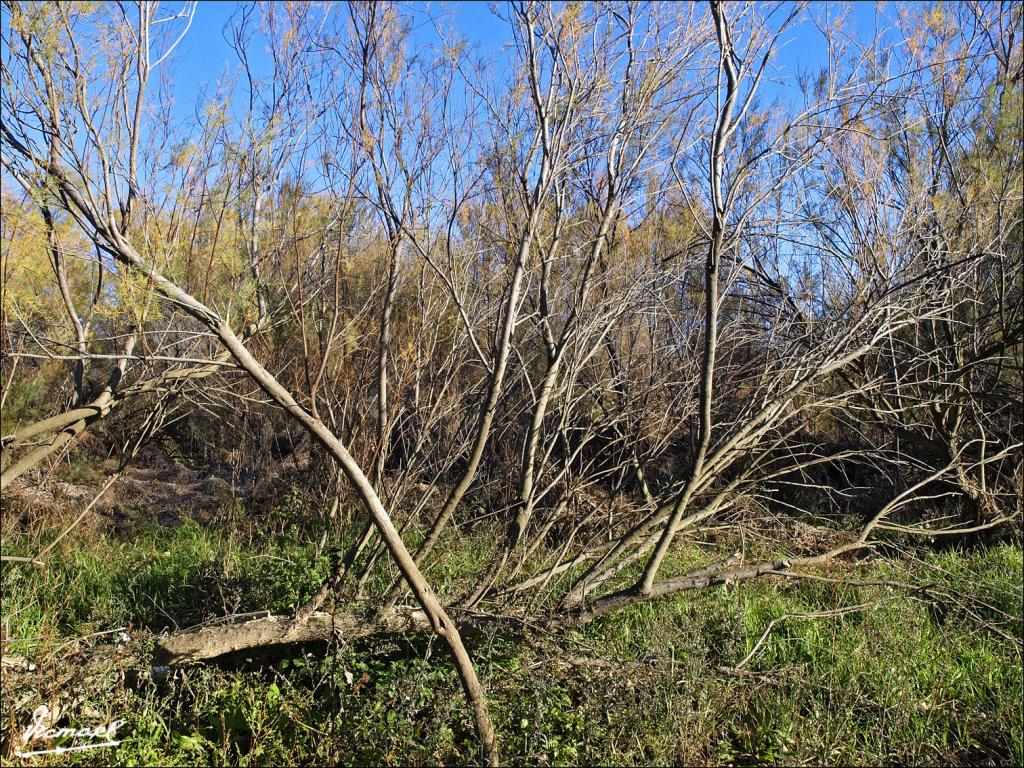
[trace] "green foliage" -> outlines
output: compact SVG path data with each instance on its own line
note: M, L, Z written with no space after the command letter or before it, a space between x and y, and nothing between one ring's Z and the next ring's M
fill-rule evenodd
M968 762L989 759L1016 764L1024 759L1020 652L1022 553L1018 545L1004 545L966 553L947 551L903 564L862 565L859 577L905 580L912 575L928 582L934 599L918 599L877 586L854 588L825 581L766 580L680 595L668 601L633 606L537 647L510 640L477 640L471 648L494 711L506 761L519 765L619 764ZM240 669L208 667L175 671L165 682L107 695L97 690L92 707L126 717L126 741L116 750L46 758L47 764L189 765L202 764L275 765L303 762L350 765L459 764L473 761L476 741L456 676L445 654L425 638L298 650L290 657L252 661ZM132 540L68 537L48 571L4 566L2 619L9 653L33 657L67 637L123 626L162 628L260 608L283 612L308 595L327 574L329 560L287 534L264 538L259 545L190 522L175 529L140 529ZM477 566L481 543L470 538L449 542L452 556L438 567L441 584ZM785 614L741 674L728 671L750 652L771 620ZM5 554L29 554L47 539L5 539ZM830 618L801 618L801 614L867 603L870 607ZM682 550L667 568L688 568L699 556ZM971 611L982 612L995 631L981 630Z

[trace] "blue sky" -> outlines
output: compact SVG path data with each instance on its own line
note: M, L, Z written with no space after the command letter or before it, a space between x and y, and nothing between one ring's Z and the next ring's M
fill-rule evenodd
M200 0L191 28L179 47L174 67L177 108L189 111L204 82L212 87L228 68L238 66L237 58L223 37L223 30L239 4L232 1ZM403 5L404 10L413 14L413 38L418 45L434 47L440 42L434 23L440 19L442 28L449 23L473 45L479 46L482 53L500 57L502 45L510 39L509 25L492 12L492 6L504 15L500 3L471 2L417 2ZM261 49L249 52L256 66L269 61L266 51ZM335 2L331 12L342 11Z
M175 89L177 108L188 114L203 82L213 86L226 69L238 64L221 31L238 5L234 2L217 2L202 0L198 5L192 26L180 47L174 69ZM509 14L504 4L479 0L459 2L414 2L402 6L414 15L413 38L417 45L434 47L439 40L432 19L441 19L448 22L487 58L501 60L502 46L510 40L509 26L494 11L503 16ZM776 77L792 79L799 69L816 69L824 63L826 50L822 35L810 22L804 21L790 29L783 38L774 63ZM892 5L864 0L852 3L824 2L812 3L809 13L817 17L837 15L849 6L857 36L866 43L873 37L876 11L888 16L892 14ZM786 96L786 92L773 83L764 83L764 95L770 98L777 95ZM256 67L268 57L263 49L250 52ZM336 3L331 12L340 11ZM777 16L785 16L784 9Z
M185 126L194 120L197 99L204 90L208 99L223 76L239 71L237 55L224 37L225 28L241 3L203 0L198 3L192 23L173 56L161 66L169 77L173 99L172 114ZM438 28L451 28L474 48L480 57L493 63L496 77L510 69L502 64L507 56L505 49L511 38L510 26L502 17L509 17L510 10L505 2L442 2L438 0L401 3L402 10L412 17L412 39L414 47L423 50L436 49L440 42ZM790 27L781 39L767 80L761 86L761 103L777 98L799 100L795 77L800 68L815 72L824 63L826 50L822 35L809 20ZM810 4L809 14L816 17L835 16L849 9L853 22L850 26L859 40L866 43L873 39L876 12L891 18L895 13L894 4L866 1L853 3L821 2ZM257 37L247 54L257 75L270 74L270 57L263 42ZM345 14L343 2L321 2L314 7L314 15L326 12ZM174 16L185 4L184 0L161 3L158 17ZM788 14L784 4L775 14L773 24ZM149 99L157 98L157 88L150 88ZM5 11L1 16L6 24L9 16ZM764 3L758 10L772 7ZM783 87L772 79L786 82Z
M827 49L823 36L811 19L821 21L849 12L852 23L847 27L863 44L873 41L876 15L894 16L894 5L866 1L853 3L823 2L811 4L800 22L789 27L781 37L767 75L759 90L759 101L763 104L779 99L799 108L802 98L796 82L797 72L808 71L815 76L826 61ZM213 92L220 78L239 67L237 56L224 37L224 30L240 3L203 1L199 3L190 29L176 53L172 74L174 101L173 111L185 125L190 123L195 113L196 99L205 87L207 95ZM402 3L402 10L412 17L411 35L414 50L437 50L441 41L438 31L451 29L468 42L478 56L493 63L496 77L508 71L506 47L511 40L511 28L505 19L511 14L505 2L442 2L433 1ZM270 75L271 62L264 43L257 37L247 54L257 76ZM344 4L321 3L314 11L314 19L324 12L345 14ZM784 3L770 16L769 25L778 25L788 16L792 6ZM167 3L168 12L181 6ZM772 7L766 4L756 9L763 12Z

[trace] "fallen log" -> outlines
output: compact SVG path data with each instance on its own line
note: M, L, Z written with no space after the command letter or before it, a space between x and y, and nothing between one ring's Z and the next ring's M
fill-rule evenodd
M430 634L434 631L427 615L421 608L412 606L396 606L388 611L369 615L354 613L316 611L301 619L291 615L267 615L256 618L238 617L225 619L155 637L152 655L153 667L168 667L212 661L219 658L248 651L261 652L290 645L336 642L351 642L373 637L391 637L404 634ZM470 610L452 610L451 617L460 634L471 636L500 632L505 636L529 640L548 633L546 619L528 620L520 617L492 614Z
M269 616L232 623L201 626L156 637L152 659L156 665L171 666L202 662L245 651L305 643L326 642L337 640L346 642L368 637L417 632L427 633L433 630L424 611L418 608L397 607L386 614L371 617L349 614L318 611L301 621L291 616Z

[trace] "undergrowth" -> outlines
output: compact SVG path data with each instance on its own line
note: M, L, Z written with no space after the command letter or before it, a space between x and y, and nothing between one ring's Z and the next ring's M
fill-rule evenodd
M820 574L926 585L922 592L872 584L853 586L823 579L767 579L690 593L625 609L575 631L530 644L495 637L475 639L470 648L489 697L505 761L522 765L767 763L868 764L1024 764L1021 661L1022 551L1018 544L1000 544L986 549L924 553L901 561L872 561ZM89 723L115 716L127 720L118 748L32 758L39 764L128 765L435 764L472 763L476 754L472 724L445 650L425 637L297 649L291 655L177 670L162 680L119 680L87 690L67 711ZM28 658L67 689L75 685L75 654L122 631L133 638L218 617L262 610L286 612L310 594L328 573L333 555L348 541L320 543L289 528L268 536L246 536L190 522L175 528L142 527L128 534L93 532L61 541L46 569L5 563L2 574L4 655ZM2 727L7 764L25 723L23 690L4 677ZM480 560L480 544L467 539L433 575L442 595ZM43 529L32 536L6 536L4 555L30 556L55 533ZM742 669L735 668L755 647L770 622L783 616ZM700 554L683 548L672 556L689 567ZM371 593L387 587L386 577L368 585ZM807 616L846 607L840 615Z

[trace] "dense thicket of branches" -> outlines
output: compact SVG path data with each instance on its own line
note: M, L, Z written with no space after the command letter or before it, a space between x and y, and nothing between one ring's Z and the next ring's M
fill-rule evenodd
M173 63L196 8L4 2L2 31L3 293L3 488L46 467L95 428L129 460L142 442L164 429L242 470L271 466L307 433L315 449L307 486L349 517L361 503L367 524L330 579L289 625L298 628L345 579L385 626L410 589L424 612L419 626L441 634L455 656L487 753L497 759L486 703L456 628L427 583L452 530L489 530L492 546L452 600L457 608L557 628L674 592L802 568L900 536L961 537L1020 523L1022 484L1022 52L1020 4L897 7L875 40L859 39L847 13L767 4L513 4L500 10L512 34L502 62L482 60L454 34L433 49L414 45L409 8L380 4L270 4L239 7L224 32L239 64L184 117L174 103ZM736 555L689 573L663 572L671 548L716 530L727 547L771 520L771 559ZM778 48L811 33L826 42L827 64L793 79L776 66ZM831 531L817 549L786 538L788 519ZM379 571L394 579L383 595L365 587Z

